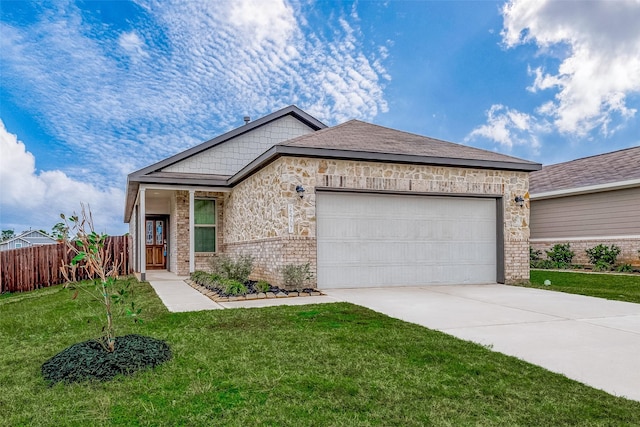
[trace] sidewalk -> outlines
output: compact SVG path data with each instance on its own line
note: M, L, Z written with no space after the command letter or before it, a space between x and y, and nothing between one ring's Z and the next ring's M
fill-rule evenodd
M189 276L178 276L174 273L163 270L154 270L146 272L146 279L151 285L168 310L172 312L183 312L221 309L224 308L188 285L184 281Z
M184 282L189 276L178 276L174 273L163 270L153 270L146 273L146 279L151 285L163 303L170 312L181 312L211 310L230 308L254 308L285 305L305 305L310 304L340 302L337 298L326 296L317 296L301 297L278 299L266 299L216 303Z

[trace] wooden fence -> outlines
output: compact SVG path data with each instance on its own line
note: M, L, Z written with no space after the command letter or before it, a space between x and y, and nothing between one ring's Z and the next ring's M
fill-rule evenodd
M61 266L69 264L72 257L63 243L58 244L37 246L0 251L0 293L9 292L24 292L64 283L65 279L61 271ZM110 244L111 254L111 259L119 263L118 275L130 275L132 271L129 253L131 245L130 236L109 236L105 248ZM76 275L78 280L88 279L87 274L80 268Z

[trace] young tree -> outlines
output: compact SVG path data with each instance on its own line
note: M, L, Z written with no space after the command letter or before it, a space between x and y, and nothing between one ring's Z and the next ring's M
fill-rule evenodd
M97 292L93 292L84 285L76 288L90 293L92 297L103 304L106 314L105 325L103 329L104 336L101 342L106 351L113 352L115 348L115 329L113 319L114 304L124 304L128 294L128 288L116 289L119 266L119 262L111 257L110 244L107 239L108 235L95 232L92 215L89 207L82 204L80 216L76 214L68 218L61 214L65 231L64 236L67 249L73 256L71 264L62 266L61 270L67 282L65 286L70 287L75 279L75 273L78 267L84 269L90 278L94 278ZM133 316L135 321L139 321L137 317L141 310L136 308L132 301L126 315ZM68 239L70 231L76 237L72 240Z

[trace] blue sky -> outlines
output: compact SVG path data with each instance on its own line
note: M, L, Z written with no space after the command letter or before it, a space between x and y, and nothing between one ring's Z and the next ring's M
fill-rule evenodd
M126 174L241 125L244 114L256 118L293 103L327 124L334 125L355 118L385 126L517 156L547 164L640 145L640 0L568 1L518 0L506 1L289 1L279 0L183 1L28 2L3 0L0 6L0 227L18 232L29 228L50 230L62 213L77 211L81 202L90 203L98 230L120 235L128 230L122 220Z

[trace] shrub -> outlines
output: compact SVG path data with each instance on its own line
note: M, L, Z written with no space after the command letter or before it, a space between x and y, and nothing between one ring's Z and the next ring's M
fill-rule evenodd
M586 249L586 253L590 261L594 266L594 271L607 271L612 269L616 262L617 258L621 251L621 249L615 245L608 246L600 244L590 249Z
M633 272L633 269L631 264L625 263L620 265L616 268L617 273L618 272Z
M234 259L227 255L219 255L211 259L210 264L213 273L224 279L229 279L244 283L248 282L253 266L253 259L251 256L241 255Z
M554 262L548 259L542 259L532 264L531 265L532 268L545 269L551 269L555 267L555 266Z
M286 288L292 288L300 291L304 289L304 285L308 282L313 279L313 275L310 269L310 263L304 264L290 264L286 265L282 268L282 272L284 284Z
M218 275L205 272L206 271L195 271L190 277L192 281L200 285L210 289L216 289L219 287L217 282L221 279Z
M549 259L553 264L553 267L558 268L567 268L571 266L572 261L575 254L570 248L570 243L564 244L557 244L549 251L545 251Z
M539 263L541 260L541 256L542 252L539 250L534 250L530 245L530 261L531 267L535 267L535 264Z
M207 282L209 277L211 276L210 273L205 272L205 271L198 270L190 274L190 279L194 282L203 285Z
M230 279L221 279L217 281L219 288L224 294L231 295L245 295L248 290L246 286L242 283L236 280Z
M598 260L593 266L593 271L611 271L612 269L612 265L601 260Z
M261 280L254 284L255 291L265 293L269 291L271 287L269 283L263 280Z
M106 351L101 344L94 340L82 342L71 346L49 359L42 365L41 370L44 379L51 385L59 382L70 383L90 380L107 381L120 374L127 375L148 367L153 367L171 359L172 355L168 344L163 341L148 337L133 334L116 337L113 351Z

